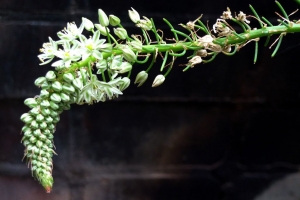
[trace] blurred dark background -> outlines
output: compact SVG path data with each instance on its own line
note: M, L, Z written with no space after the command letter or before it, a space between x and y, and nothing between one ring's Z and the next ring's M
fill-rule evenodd
M72 109L62 114L55 133L55 143L58 156L54 156L54 187L52 193L46 194L41 185L31 177L31 172L22 160L24 148L20 142L21 138L20 131L23 124L19 119L21 114L29 110L23 103L24 99L39 94L39 89L34 86L34 80L52 68L48 66L39 66L38 53L43 43L48 41L48 35L57 40L56 33L65 27L67 22L75 21L79 25L82 17L86 17L97 23L97 9L102 8L106 13L118 15L130 34L138 32L127 16L127 10L133 7L143 16L153 17L157 28L164 30L165 36L171 36L168 28L161 19L165 17L175 26L196 19L200 14L204 14L202 19L212 25L228 6L232 12L251 14L248 4L252 4L258 13L276 24L277 17L274 12L281 12L272 0L259 1L255 0L201 1L197 0L173 1L136 1L54 0L50 1L40 0L0 0L0 7L0 200L38 200L42 199L73 200L91 200L95 199L112 200L182 200L244 200L261 199L295 200L300 198L299 190L300 180L297 173L300 162L300 103L299 34L290 34L283 38L283 43L277 56L271 58L272 50L263 46L265 39L261 39L257 63L253 65L254 43L250 43L234 56L230 57L220 54L212 63L199 65L183 74L181 65L187 62L185 58L177 60L174 68L163 84L157 88L151 88L152 81L159 72L161 61L157 62L150 74L147 82L139 88L132 84L120 98L109 102L80 106L74 105ZM299 7L295 1L280 1L289 14ZM141 65L135 65L133 75L148 67ZM266 191L271 190L277 192L276 198ZM300 19L300 14L296 13L291 19ZM258 26L252 18L252 27ZM273 35L271 43L278 37Z

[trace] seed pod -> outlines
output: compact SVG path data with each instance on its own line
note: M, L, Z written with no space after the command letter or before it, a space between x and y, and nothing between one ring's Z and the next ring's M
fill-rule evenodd
M60 93L61 100L64 102L69 102L70 100L70 99L69 95L68 95L64 93Z
M49 108L43 108L42 107L41 112L44 116L48 116L50 113L51 112ZM49 104L50 106L50 103Z
M46 100L41 100L43 101L39 104L43 107L49 107L50 106L50 102L49 101L45 99Z
M24 102L24 104L28 106L29 108L33 108L37 106L38 104L35 98L27 98Z
M67 73L63 75L63 79L68 83L71 83L74 79L74 78L73 74L69 73Z
M40 97L45 98L49 96L49 92L45 89L42 89L40 93Z
M83 84L81 78L75 78L72 82L73 86L77 89L81 90L83 86Z
M53 71L48 71L46 75L47 76L45 76L48 81L52 81L55 80L56 76L55 72Z
M75 88L70 84L66 83L62 86L62 91L68 93L74 93L75 92Z
M34 84L39 87L46 81L46 78L44 77L40 77L36 79Z
M42 122L44 120L44 116L42 114L38 114L36 117L36 121L38 122Z
M57 103L61 102L61 98L59 94L55 93L53 93L50 97L50 98L53 102Z
M62 84L60 82L56 81L54 83L53 82L51 86L54 91L59 92L62 90Z
M50 107L54 110L55 110L59 109L59 105L55 103L52 101L50 101Z

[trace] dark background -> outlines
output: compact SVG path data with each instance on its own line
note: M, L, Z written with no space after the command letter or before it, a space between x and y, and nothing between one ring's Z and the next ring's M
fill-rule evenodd
M28 108L23 103L24 99L39 94L39 89L34 86L34 80L52 68L48 65L40 67L37 56L43 43L48 41L48 35L57 40L56 33L65 27L67 22L75 21L79 25L82 17L86 17L97 23L97 9L102 8L106 13L118 15L130 34L138 32L127 16L127 10L133 7L143 16L153 17L157 28L164 30L166 36L170 35L168 27L163 23L162 18L166 18L175 25L193 20L203 13L203 20L211 26L228 6L232 12L251 14L248 4L252 4L259 14L266 17L275 24L277 17L274 12L280 12L273 0L259 1L255 0L203 1L199 0L171 1L137 1L53 0L49 1L39 0L0 0L0 7L0 199L33 200L37 199L82 200L96 199L113 200L166 200L192 199L211 200L252 200L276 181L298 171L300 160L300 133L299 94L300 90L299 49L299 34L290 34L285 37L277 57L271 58L272 50L263 46L265 39L261 39L257 63L253 65L254 43L250 43L233 57L228 57L220 54L212 63L199 65L184 73L179 65L187 62L185 58L177 60L174 68L163 84L157 88L151 88L152 81L159 72L160 60L153 68L146 83L139 88L132 84L121 97L115 100L88 106L72 106L72 109L62 114L55 133L55 143L58 156L54 156L54 187L51 194L46 194L41 185L31 177L31 173L22 160L24 148L20 141L22 137L20 130L23 125L19 118L21 114L27 112ZM281 1L289 14L299 6L293 0ZM133 76L147 67L142 65L135 65ZM288 187L282 192L299 199ZM299 12L291 19L299 19ZM252 21L252 27L259 26ZM289 199L286 195L281 199ZM277 38L273 35L272 42Z

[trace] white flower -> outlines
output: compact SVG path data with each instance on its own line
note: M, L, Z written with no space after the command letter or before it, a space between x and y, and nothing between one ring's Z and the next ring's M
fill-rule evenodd
M38 56L38 57L41 61L42 63L39 65L43 65L48 63L52 61L55 56L55 54L57 51L57 46L56 42L54 42L49 36L49 43L45 43L43 44L43 48L42 48L39 50L43 53L39 55ZM46 60L48 61L45 61Z
M67 28L65 28L61 31L57 33L58 37L62 40L58 42L64 43L62 42L65 41L72 41L76 39L76 38L80 36L84 28L84 23L81 24L79 28L77 28L77 25L73 22L67 24Z
M55 56L57 56L57 57L62 59L53 63L52 64L53 67L68 67L70 66L72 61L78 61L81 57L79 53L78 52L78 43L74 43L71 48L69 42L64 41L63 46L64 50L60 49L57 52L56 50Z

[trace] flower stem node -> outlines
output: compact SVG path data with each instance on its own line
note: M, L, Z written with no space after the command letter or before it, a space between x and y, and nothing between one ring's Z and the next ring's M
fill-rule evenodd
M117 16L113 15L109 15L109 22L111 26L116 26L120 24L120 20Z
M156 87L162 84L165 80L165 76L161 74L160 74L158 75L157 75L153 82L152 87Z
M106 14L102 9L98 9L98 16L99 22L103 27L107 27L109 24L109 20Z
M148 77L148 73L146 71L142 71L138 73L135 80L134 84L138 84L138 88L139 87L146 81Z

